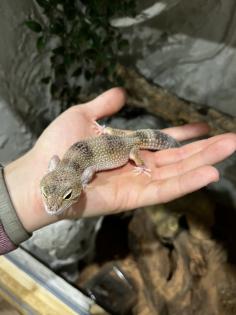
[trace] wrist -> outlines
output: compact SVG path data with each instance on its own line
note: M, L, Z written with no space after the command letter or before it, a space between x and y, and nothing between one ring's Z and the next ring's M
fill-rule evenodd
M14 161L9 164L4 168L4 172L6 184L10 195L11 200L15 209L16 213L25 229L30 233L36 230L54 222L59 219L56 217L51 217L46 214L44 207L42 203L40 191L39 187L39 183L42 176L42 170L41 166L40 161L37 161L37 155L33 149L27 153L20 158Z

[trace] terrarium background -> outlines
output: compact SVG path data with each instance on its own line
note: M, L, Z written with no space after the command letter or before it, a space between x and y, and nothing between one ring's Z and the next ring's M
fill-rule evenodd
M236 5L234 0L221 1L215 0L204 1L162 0L167 9L158 14L158 1L141 1L136 2L135 12L127 27L121 27L127 20L120 20L127 14L122 11L117 12L116 3L112 4L111 9L106 17L106 30L112 29L110 35L106 37L109 45L103 45L104 50L101 67L88 69L85 60L77 59L82 68L78 77L74 76L72 81L77 91L72 93L72 97L83 99L90 98L119 78L128 91L128 109L107 122L114 126L124 128L150 127L161 128L167 124L179 124L191 121L208 120L213 128L212 134L227 131L235 131L236 67L236 54L235 50L236 36L235 28L236 18ZM46 40L44 46L43 32L33 32L26 27L25 21L37 21L42 29L49 25L42 6L48 1L33 2L29 0L16 1L12 0L1 0L0 5L1 18L0 25L0 98L0 153L1 161L8 161L17 157L31 147L36 138L49 122L60 113L67 104L62 92L64 82L68 82L68 74L63 78L64 68L55 86L61 88L55 96L53 89L55 63L52 67L53 49L58 48L55 38ZM92 259L95 247L96 234L103 220L95 218L88 220L61 222L36 233L26 246L54 269L64 269L64 275L74 281L77 277L78 260ZM219 166L222 174L221 182L210 186L211 194L209 212L213 210L218 227L217 236L228 244L234 245L234 220L236 200L235 190L236 184L235 155ZM224 262L224 250L220 249L220 259L214 246L218 244L205 239L196 243L201 247L204 242L213 246L213 256L205 256L216 262L214 272L223 278L218 281L229 285L220 289L228 294L224 298L225 314L234 314L233 284L227 278L234 279L234 266ZM140 19L136 17L149 7L156 14L139 23ZM57 55L65 57L64 52L59 50ZM207 282L214 286L211 275ZM195 282L194 285L205 286L202 282ZM108 52L112 54L110 58L104 58ZM210 229L210 240L215 231ZM91 28L87 36L94 34ZM101 36L97 33L96 38L101 41ZM59 38L65 34L61 29ZM191 234L187 228L187 239ZM68 70L70 80L73 74ZM110 28L109 23L118 27ZM84 20L85 27L90 24ZM123 42L122 50L118 44ZM182 238L173 242L182 242ZM207 267L213 261L207 261ZM232 250L231 261L234 262ZM217 268L221 268L222 275ZM208 199L209 195L201 200ZM119 13L120 19L115 15Z

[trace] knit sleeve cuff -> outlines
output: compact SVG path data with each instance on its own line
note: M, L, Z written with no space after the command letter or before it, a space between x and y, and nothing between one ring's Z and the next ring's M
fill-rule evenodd
M7 235L2 224L0 222L0 255L2 255L14 250L17 248L12 242Z
M0 221L6 234L11 242L17 246L18 245L22 242L28 239L31 235L26 231L17 215L13 205L5 182L3 166L0 163Z

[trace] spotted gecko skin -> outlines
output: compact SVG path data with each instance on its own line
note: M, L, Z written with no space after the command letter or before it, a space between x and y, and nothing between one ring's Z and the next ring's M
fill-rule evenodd
M151 150L156 151L180 146L178 142L170 136L158 130L146 129L134 131L109 128L105 128L102 135L90 138L77 142L70 147L61 160L56 156L53 157L49 166L49 173L43 177L40 184L41 192L46 212L52 215L58 215L78 201L82 191L93 177L96 172L111 169L117 168L126 164L129 160L133 160L137 166L135 169L137 173L146 173L148 176L151 171L146 168L144 163L139 154L139 150Z

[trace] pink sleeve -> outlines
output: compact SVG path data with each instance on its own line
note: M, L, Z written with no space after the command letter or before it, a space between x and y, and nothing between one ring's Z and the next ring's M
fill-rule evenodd
M6 254L7 253L17 248L12 242L7 235L2 224L0 222L0 255Z

